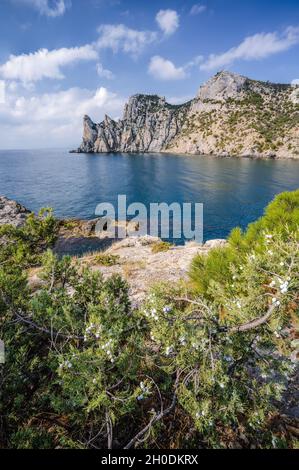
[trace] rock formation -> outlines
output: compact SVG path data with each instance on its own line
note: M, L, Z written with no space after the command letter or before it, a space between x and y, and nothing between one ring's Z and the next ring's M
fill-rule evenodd
M5 225L9 224L18 227L22 226L25 222L27 217L30 213L26 208L17 202L9 199L3 196L0 196L0 225Z
M257 81L226 71L217 74L200 88L197 96L189 102L181 105L170 105L165 99L155 95L134 95L125 106L123 119L116 121L107 116L100 124L95 124L88 116L84 117L83 143L75 152L81 153L132 152L142 153L151 152L228 155L243 156L290 158L299 158L299 86L283 85Z

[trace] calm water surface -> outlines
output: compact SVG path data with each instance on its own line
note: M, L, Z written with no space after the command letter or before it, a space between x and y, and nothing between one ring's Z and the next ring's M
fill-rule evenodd
M57 217L93 218L96 205L101 202L110 202L116 204L118 194L126 194L128 202L144 202L148 207L150 202L202 202L204 206L204 239L225 238L233 227L240 226L244 228L262 214L264 208L275 195L286 190L293 190L299 188L299 161L282 161L223 158L196 156L184 156L151 154L145 155L104 154L100 155L69 154L66 150L27 150L25 151L0 151L0 194L17 200L30 209L36 211L42 207L54 207Z

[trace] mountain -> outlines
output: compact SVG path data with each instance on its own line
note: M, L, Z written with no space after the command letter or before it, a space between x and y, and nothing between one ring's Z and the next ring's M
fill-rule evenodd
M83 142L75 152L82 153L123 152L156 152L194 154L206 154L242 156L289 158L299 158L299 86L295 86L256 81L234 73L224 71L217 74L201 86L196 97L189 102L179 105L170 105L165 99L155 95L146 95L138 94L131 97L125 107L123 119L116 121L107 116L100 124L95 124L88 116L84 116Z

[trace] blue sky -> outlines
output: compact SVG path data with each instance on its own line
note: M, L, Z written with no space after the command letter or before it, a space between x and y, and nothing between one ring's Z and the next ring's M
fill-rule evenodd
M82 114L88 113L96 121L100 121L106 112L114 118L121 117L124 103L129 96L138 92L157 93L176 103L193 97L202 83L219 70L226 69L257 79L288 83L299 79L299 0L212 0L192 1L74 0L1 0L0 32L0 144L1 148L23 148L65 146L75 146L80 143ZM2 92L5 85L5 100Z

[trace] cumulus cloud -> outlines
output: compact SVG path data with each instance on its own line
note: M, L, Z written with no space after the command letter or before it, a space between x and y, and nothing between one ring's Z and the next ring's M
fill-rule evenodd
M178 80L186 78L187 75L184 67L176 67L173 62L160 56L155 56L151 58L148 70L149 74L155 78L161 80Z
M293 81L292 79L291 85L294 86L299 86L299 79L294 79Z
M115 77L113 73L109 70L104 68L102 64L100 63L99 62L96 66L97 73L99 77L104 78L109 80L113 80Z
M207 61L201 65L201 69L208 71L230 65L237 60L255 60L262 59L277 53L288 50L293 46L299 43L299 27L290 26L284 30L280 35L278 32L266 33L259 33L245 38L243 42L223 53L218 55L214 54L210 55Z
M203 60L203 56L197 56L191 61L180 67L176 67L174 63L168 59L162 57L157 55L151 58L148 69L149 74L156 78L156 79L165 81L168 80L179 80L188 77L188 71L193 67L199 64Z
M67 8L71 6L71 0L14 0L15 2L30 6L34 8L42 15L50 17L55 17L62 16L65 12Z
M82 133L82 118L84 114L88 114L96 121L102 120L107 112L113 117L119 116L125 103L125 99L103 87L93 91L76 87L62 91L35 95L20 94L20 90L7 92L5 103L0 105L0 139L2 148L17 148L32 147L74 146L79 144Z
M177 12L174 10L169 9L165 10L161 10L157 13L156 18L156 20L160 28L166 36L172 35L178 28L179 26L179 16Z
M94 60L98 58L98 55L92 45L86 45L86 46L70 48L63 48L50 51L47 49L41 49L33 53L18 55L20 56L11 55L8 61L2 65L0 65L0 76L5 79L10 80L19 80L23 82L35 82L44 78L59 79L64 78L61 68L70 64L81 61Z
M133 56L139 55L146 46L154 42L157 38L157 33L150 31L140 31L129 28L123 24L114 25L110 24L100 25L98 29L99 37L97 43L97 47L101 49L111 49L114 53L121 51L129 54Z
M190 12L190 14L194 16L202 13L206 11L207 8L206 5L200 4L194 4L191 9Z

